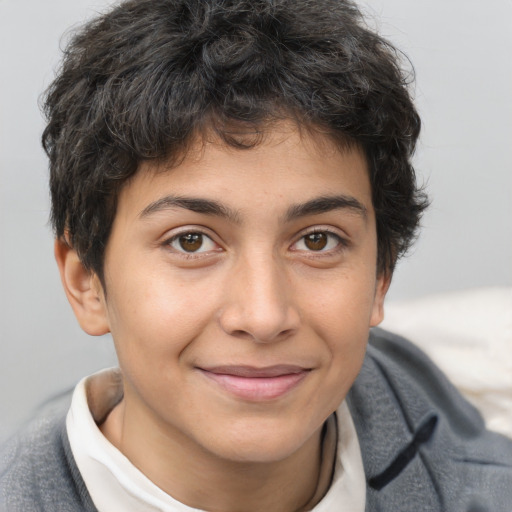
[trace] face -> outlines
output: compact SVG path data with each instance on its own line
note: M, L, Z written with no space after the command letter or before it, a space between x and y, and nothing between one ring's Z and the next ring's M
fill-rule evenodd
M387 280L376 274L377 251L375 221L365 160L357 148L339 152L325 137L301 134L285 125L271 133L261 145L249 150L238 150L213 142L198 146L177 166L166 169L164 164L146 163L120 193L118 209L105 255L105 293L101 300L108 329L112 332L125 381L125 419L132 418L161 434L224 459L242 461L277 461L296 451L319 430L327 417L339 406L359 372L364 356L369 327L380 323Z

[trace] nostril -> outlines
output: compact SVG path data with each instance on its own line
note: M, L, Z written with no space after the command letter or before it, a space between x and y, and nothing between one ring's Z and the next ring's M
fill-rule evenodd
M243 330L235 330L231 332L231 334L232 336L242 338L252 338L252 335L247 332Z
M286 338L290 336L294 333L294 329L286 329L281 332L278 337L281 338Z
M232 336L241 339L245 339L254 341L258 343L266 343L272 341L280 341L285 339L292 335L295 329L286 329L276 334L265 333L257 332L251 332L241 329L237 329L227 332Z

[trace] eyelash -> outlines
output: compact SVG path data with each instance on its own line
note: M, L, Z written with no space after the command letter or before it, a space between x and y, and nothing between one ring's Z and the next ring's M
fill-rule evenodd
M330 249L325 250L321 249L317 251L313 250L301 249L294 249L297 251L302 251L307 254L309 258L323 257L329 255L337 254L349 246L349 242L344 238L337 233L329 229L325 228L316 228L308 232L303 233L300 237L292 246L292 247L296 245L301 241L305 243L306 237L316 234L322 234L326 235L331 238L335 239L336 243L336 246Z
M213 239L210 235L200 230L187 230L176 234L164 241L163 245L168 248L172 249L174 253L186 259L194 259L203 257L208 254L219 252L219 248L200 251L194 251L188 252L182 248L173 247L175 243L179 243L180 238L184 237L188 235L199 235L202 239L200 250L205 243L205 239L209 240L213 244L219 247L217 243Z
M222 250L210 235L200 230L188 230L175 234L164 242L164 246L171 249L182 258L189 259L195 259L200 258L215 252L219 252ZM316 228L311 231L302 234L297 241L292 244L292 248L301 242L306 244L306 237L317 234L324 235L331 239L335 239L336 243L335 247L325 250L323 247L318 250L309 249L291 249L294 251L301 252L308 255L308 257L313 258L323 257L327 255L337 254L349 245L348 241L333 231L325 228ZM182 248L175 247L174 244L179 243L179 239L188 235L199 235L202 239L200 250L204 244L206 238L211 243L216 245L220 248L198 251L194 251L188 252ZM327 246L329 243L329 238L326 242Z

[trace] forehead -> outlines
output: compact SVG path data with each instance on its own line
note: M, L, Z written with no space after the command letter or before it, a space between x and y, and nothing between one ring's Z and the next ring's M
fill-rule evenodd
M371 209L371 193L366 162L363 152L355 145L337 145L330 136L309 130L299 130L290 123L283 123L264 133L253 147L240 149L213 137L205 137L191 144L186 154L176 161L144 161L135 176L121 191L118 204L119 213L129 211L140 216L154 202L171 194L175 196L213 198L242 212L253 208L270 208L274 211L287 209L293 203L306 202L315 197L339 194L354 197L367 209Z

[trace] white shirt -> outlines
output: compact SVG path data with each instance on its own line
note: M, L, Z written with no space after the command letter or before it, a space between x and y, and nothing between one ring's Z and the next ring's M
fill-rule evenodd
M96 423L100 419L104 419L122 397L123 393L119 370L109 369L83 379L75 388L66 422L67 432L72 452L78 468L94 503L99 512L191 512L199 510L185 505L166 493L152 482L103 436ZM314 512L364 512L366 496L366 484L360 449L354 425L347 404L343 402L337 412L337 425L331 420L331 428L328 427L324 442L324 450L333 450L337 432L338 436L335 460L334 476L328 491L312 510ZM320 478L330 478L332 466L332 457L323 457L323 465Z

